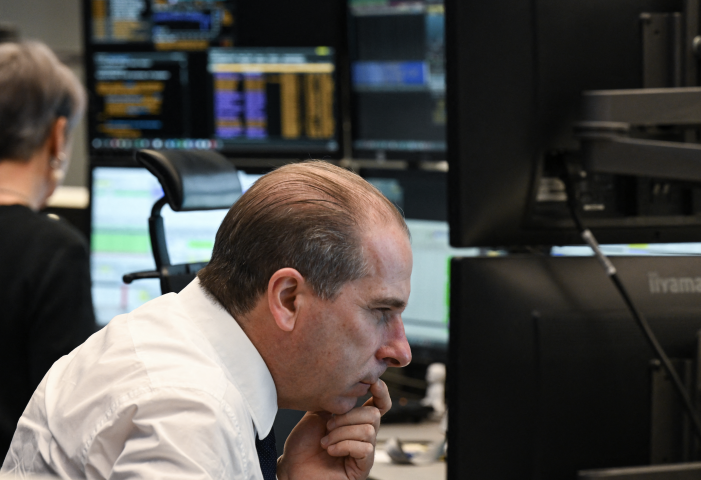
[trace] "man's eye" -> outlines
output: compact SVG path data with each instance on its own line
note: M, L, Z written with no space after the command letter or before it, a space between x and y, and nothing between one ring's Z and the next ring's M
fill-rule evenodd
M378 317L383 320L386 321L388 320L391 314L391 309L387 308L377 308L375 309L374 309Z

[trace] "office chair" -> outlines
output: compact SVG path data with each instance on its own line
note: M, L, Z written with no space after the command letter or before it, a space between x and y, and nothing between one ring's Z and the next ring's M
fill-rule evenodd
M197 273L207 263L171 264L166 242L163 218L160 211L166 203L176 212L228 208L240 197L242 190L236 169L226 158L212 151L154 150L137 150L134 158L158 179L164 191L164 196L153 205L151 215L148 221L150 238L156 269L152 271L142 271L127 274L123 276L124 283L129 284L135 280L150 278L160 279L162 293L178 292L194 279Z

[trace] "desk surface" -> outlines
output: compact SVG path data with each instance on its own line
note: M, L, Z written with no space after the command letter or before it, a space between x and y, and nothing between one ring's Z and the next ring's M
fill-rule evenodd
M404 443L430 443L439 441L444 437L438 422L425 422L418 424L392 424L382 425L378 434L376 458L368 480L441 480L446 478L447 472L446 463L442 461L427 465L418 466L414 465L399 465L388 463L389 459L384 451L384 443L391 438L397 438Z

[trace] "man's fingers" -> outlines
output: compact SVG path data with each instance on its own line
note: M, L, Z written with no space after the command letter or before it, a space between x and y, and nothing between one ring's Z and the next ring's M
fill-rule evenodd
M378 381L371 385L370 390L373 396L369 400L365 402L364 406L375 406L380 412L382 416L390 409L392 404L388 390L388 389L384 381L378 379Z
M365 424L372 425L375 429L376 432L379 427L381 414L379 409L373 406L364 406L356 408L345 414L341 415L336 415L327 422L327 427L329 431L349 425L361 425Z
M355 440L344 440L344 441L331 445L327 449L328 454L335 457L344 457L348 456L352 457L358 461L365 460L371 463L374 459L374 447L372 444Z
M374 446L376 442L376 432L374 426L370 424L364 424L362 425L351 425L337 428L329 432L329 434L321 439L321 445L325 448L350 440L351 441L359 441L367 443Z

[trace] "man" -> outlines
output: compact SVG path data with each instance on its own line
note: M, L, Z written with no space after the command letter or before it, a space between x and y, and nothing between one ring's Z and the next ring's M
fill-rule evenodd
M412 359L400 316L409 298L412 258L407 227L397 209L374 188L354 174L320 161L285 166L261 178L230 210L218 231L211 262L182 293L165 295L128 314L119 316L75 351L58 361L40 384L20 421L1 472L55 473L64 478L186 478L275 479L274 437L269 436L277 407L308 411L292 432L277 463L278 479L364 479L372 466L379 417L391 407L386 387L379 378L387 367L403 367ZM360 408L354 408L358 397L371 393L373 397Z

